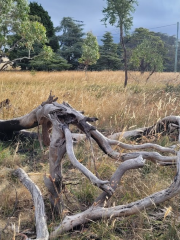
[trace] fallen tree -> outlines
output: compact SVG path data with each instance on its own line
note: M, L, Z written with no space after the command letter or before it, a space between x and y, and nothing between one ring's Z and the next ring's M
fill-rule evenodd
M53 239L65 231L71 230L76 226L91 220L96 220L102 218L109 218L121 216L125 216L137 213L145 208L165 201L176 195L180 190L180 174L179 169L180 155L174 148L163 147L156 144L149 143L138 145L132 145L123 143L115 140L121 133L107 137L101 134L90 122L95 122L97 118L86 117L82 112L76 110L66 103L59 104L56 98L50 94L49 98L34 110L22 117L9 120L4 120L0 121L0 137L7 139L13 136L14 132L28 136L33 134L20 130L27 129L42 125L42 137L39 132L36 136L47 146L49 146L49 177L44 177L44 182L49 192L51 205L55 211L61 214L63 210L62 187L63 189L62 160L66 152L73 166L83 173L92 183L103 191L95 200L92 206L83 212L72 216L66 216L61 223L50 235L50 239ZM123 175L127 170L140 168L144 166L146 159L153 163L165 166L172 165L177 166L177 173L173 183L169 188L154 194L138 201L125 205L107 208L106 203L114 193ZM121 163L113 175L110 180L101 180L82 164L77 160L73 150L73 141L78 141L85 138L86 137L92 144L92 139L96 142L102 151L111 158ZM138 137L144 135L150 135L158 133L169 134L173 132L177 135L177 139L179 139L179 125L180 121L178 116L169 116L159 121L151 127L135 130L127 137ZM27 178L24 172L19 169L16 173L24 185L29 189L36 204L37 204L37 191L31 191L30 187L26 184ZM46 222L44 219L45 212L36 212L36 216L40 215L43 225L42 229L46 229L41 234L37 228L38 239L47 239L48 237ZM76 134L72 134L69 128L70 123L82 131L82 135ZM130 152L122 154L111 147L115 145L123 149L130 150L138 150L135 152ZM152 149L157 150L152 152L138 151L144 149ZM167 156L161 155L159 152L170 154ZM37 206L34 211L39 211ZM44 208L41 204L43 210Z

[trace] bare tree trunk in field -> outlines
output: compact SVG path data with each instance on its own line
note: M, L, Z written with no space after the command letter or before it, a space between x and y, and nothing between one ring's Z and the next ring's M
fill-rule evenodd
M122 44L124 55L123 53L124 66L125 76L124 87L128 86L127 85L128 77L127 70L128 72L127 67L127 52L124 41L123 30L123 26L121 23L120 28L120 36L121 46Z
M62 198L63 188L62 182L63 178L62 173L62 160L65 153L66 153L72 165L87 177L91 183L101 189L102 193L96 197L92 206L83 212L71 216L67 216L62 220L60 225L50 234L50 239L55 239L64 232L72 229L76 226L92 220L97 220L103 218L108 218L131 215L139 212L146 208L170 199L180 192L180 170L179 166L180 160L180 152L177 153L174 149L160 146L156 144L149 143L137 145L126 144L116 140L120 133L107 137L100 133L91 123L98 119L94 117L87 117L81 112L76 110L67 103L59 104L54 97L50 94L49 98L39 106L28 114L19 118L5 121L0 121L0 131L10 136L13 135L13 131L19 131L23 129L29 129L35 126L42 125L42 137L43 143L49 147L49 177L44 177L44 181L49 193L51 203L55 211L61 214L64 206ZM116 190L124 173L131 169L143 168L145 161L150 161L153 163L165 166L173 166L177 167L177 173L174 181L169 188L153 194L143 199L124 205L113 207L106 207L109 200ZM77 137L77 140L85 138L89 138L94 140L102 151L111 158L121 163L113 174L110 179L105 180L101 180L82 164L78 160L75 155L73 148L73 142ZM150 127L135 130L128 134L135 137L141 135L146 134L146 135L166 132L167 134L176 133L179 141L180 139L179 135L180 120L180 116L169 116L160 120L154 125ZM29 182L27 175L22 170L17 170L16 173L22 182L30 190L36 206L38 200L39 207L35 206L36 216L42 219L42 223L41 227L43 231L42 236L37 239L47 239L48 235L46 226L46 222L43 217L45 214L43 204L43 200L34 189L36 189L32 181ZM70 124L74 125L85 134L72 134L69 128ZM114 145L122 149L131 150L131 152L121 154L121 152L113 149ZM39 224L37 227L37 236L39 233ZM43 209L38 214L39 208ZM149 149L157 150L152 152ZM162 156L159 152L163 152Z

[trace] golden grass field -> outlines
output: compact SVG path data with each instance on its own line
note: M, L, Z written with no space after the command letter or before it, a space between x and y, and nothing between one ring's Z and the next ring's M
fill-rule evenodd
M99 117L98 125L110 128L119 128L130 127L134 125L142 126L151 124L160 117L173 114L178 114L179 102L179 97L178 90L173 89L169 93L169 85L174 87L178 86L180 79L179 73L155 73L149 80L147 84L145 80L148 73L142 74L138 72L129 72L128 88L123 89L124 76L124 72L110 72L106 71L100 72L88 72L87 76L82 72L23 72L4 72L0 74L0 102L9 97L12 107L8 110L1 112L0 118L5 119L24 115L40 104L48 97L50 90L59 98L58 102L66 101L79 110L84 110L87 115Z
M152 125L160 118L170 115L179 115L180 111L180 73L154 73L146 83L148 73L142 74L138 72L129 72L128 86L124 90L124 72L119 71L88 72L87 75L83 72L68 71L62 72L19 72L0 72L0 102L8 98L11 104L10 108L5 108L0 111L0 119L8 119L24 115L32 110L48 98L51 89L58 98L59 103L66 101L76 109L85 111L85 115L92 117L98 117L96 127L105 134ZM0 200L0 230L4 228L8 218L13 210L14 203L16 198L14 189L11 185L15 185L18 193L18 206L12 220L17 225L19 219L21 229L32 228L34 221L34 216L33 205L30 195L27 190L9 176L9 172L16 167L22 167L29 173L31 178L37 183L45 197L48 211L49 212L47 192L43 183L43 174L48 171L48 152L44 155L39 151L37 146L28 146L32 151L36 151L37 155L18 154L16 150L17 145L5 148L1 145L0 158ZM84 227L82 231L78 230L72 233L64 234L60 239L144 239L157 239L168 240L180 239L180 233L179 197L157 207L154 213L159 212L163 213L162 209L171 206L173 214L165 219L159 219L145 211L136 216L127 217L115 222L103 220ZM124 204L146 196L158 190L163 189L171 183L175 169L171 168L158 167L150 164L145 166L142 170L137 170L129 171L123 178L122 185L111 202L113 204ZM77 188L69 189L70 194L75 196L83 204L88 205L88 203L98 190L87 181L82 181L82 185ZM97 168L101 177L105 179L111 175L118 165L101 153L95 147L95 152L98 156ZM84 144L76 147L76 155L79 160L83 161L83 164L88 164L89 159L88 144ZM67 163L65 158L64 163L66 170L65 176L71 178L83 177ZM164 145L170 144L167 138L157 140L159 144ZM56 220L51 219L48 223L49 229L56 224ZM71 206L75 212L81 208L76 206ZM7 230L4 239L8 239L6 235L10 234ZM15 239L21 239L19 236Z

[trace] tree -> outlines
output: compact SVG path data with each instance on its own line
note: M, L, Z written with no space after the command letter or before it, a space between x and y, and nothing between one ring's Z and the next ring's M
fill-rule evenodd
M174 36L169 36L166 34L165 34L158 32L159 33L154 33L155 36L159 36L164 43L164 47L166 50L166 54L164 56L164 71L169 72L173 72L174 70L174 63L175 53L175 49L176 37ZM178 52L178 59L180 59L179 57L180 55L179 50ZM180 62L178 60L178 66L180 66Z
M113 40L112 36L110 32L107 32L103 35L103 39L100 40L103 42L103 45L99 47L100 51L100 57L97 62L96 66L98 70L119 70L121 66L121 60L119 55L118 54L118 45L113 42Z
M86 39L85 39L83 44L82 47L82 54L81 58L78 59L79 63L81 63L85 65L85 70L87 70L89 65L96 64L96 63L99 58L99 48L98 44L97 39L92 33L93 32L88 32L87 35Z
M133 17L132 19L131 13L135 11L134 4L138 4L136 0L106 0L107 6L107 7L103 9L103 13L105 17L101 20L105 23L105 25L108 20L111 25L116 25L116 27L118 27L120 31L120 42L122 46L124 54L124 64L125 76L124 87L128 86L127 85L128 78L127 71L127 54L125 45L124 40L124 32L127 34L131 27L133 22L132 23Z
M37 3L32 1L29 5L30 10L29 13L29 18L34 21L35 20L42 24L46 29L46 34L48 41L47 43L46 41L46 45L51 47L55 53L59 49L59 45L57 37L55 36L55 32L53 24L49 15L47 11L45 11L43 7ZM53 54L52 58L54 63L51 65L50 63L50 59L48 59L42 58L41 61L34 59L32 64L26 59L18 63L22 70L31 69L33 65L33 69L40 70L46 70L45 66L53 66L54 69L55 65L55 62L59 63L53 59L57 58L55 59L59 59ZM38 55L42 56L41 52L44 52L43 48L43 44L37 42L33 44L33 51L31 51L31 57L37 56ZM16 49L12 51L9 57L13 59L16 57L23 57L25 53L27 56L27 49L24 47L19 48L21 49ZM62 58L60 58L60 62L62 62ZM37 63L37 67L36 68L35 62ZM44 64L42 63L44 60ZM57 65L57 70L58 68L58 66ZM49 64L46 63L48 62Z
M44 60L43 57L44 53L42 51L39 55L32 60L31 59L30 65L32 69L36 69L38 71L60 71L69 69L71 66L72 65L68 64L66 60L57 54L53 52L49 59L47 56Z
M49 147L49 158L50 176L44 176L44 182L49 192L53 213L57 209L63 218L60 224L50 235L50 239L56 239L61 234L66 231L72 230L76 226L84 224L89 221L93 221L104 218L110 218L123 217L136 214L149 207L153 207L179 194L180 190L180 152L172 148L164 147L152 143L137 145L126 144L118 141L119 137L122 133L117 133L107 137L102 134L93 126L89 123L98 119L85 116L82 112L78 111L67 103L59 104L54 96L50 95L48 99L29 113L24 116L18 118L7 120L0 120L0 138L11 138L14 132L31 137L34 133L25 131L18 132L23 129L28 129L42 125L42 138L37 133L39 141L41 138L45 145ZM177 172L170 187L145 197L137 201L107 208L107 204L118 187L125 172L129 170L141 168L145 165L145 160L163 166L177 166ZM62 159L66 152L71 164L84 174L88 178L90 182L103 191L94 201L92 205L84 211L76 214L72 216L68 215L64 217L65 211L63 211L66 206L63 202L62 196L64 191L63 186L64 185L62 173ZM73 142L78 139L79 133L72 134L69 127L70 123L84 132L84 138L94 139L103 152L113 159L121 163L111 177L109 181L100 179L89 170L76 158L73 148ZM49 235L46 222L44 202L40 191L38 188L22 169L17 169L14 173L31 193L34 200L36 221L37 239L48 239ZM180 121L180 116L167 116L152 126L131 131L127 135L127 131L122 134L139 138L141 136L151 136L158 133L174 134L180 139L179 129ZM118 147L132 151L127 153L115 150ZM148 150L152 148L158 152L152 151L138 151L144 149ZM165 157L165 153L171 155ZM163 153L162 156L158 151ZM111 146L117 146L114 148ZM134 152L131 150L137 150Z
M43 24L43 25L46 29L46 35L49 40L49 43L47 45L51 47L54 51L55 52L59 49L59 45L57 37L55 35L55 30L53 24L52 20L51 22L51 17L49 15L47 11L45 11L43 7L37 3L35 2L30 2L29 6L30 8L30 13L29 11L30 16L35 16L39 18L39 22Z
M7 0L0 0L0 60L4 56L9 56L10 52L21 47L25 47L28 51L28 55L15 59L11 59L2 66L0 70L5 69L8 63L12 63L24 59L31 59L30 52L33 48L33 43L38 42L44 45L47 41L46 34L46 30L44 26L40 23L36 21L31 21L29 18L29 8L28 4L26 0L13 0L15 1ZM50 52L50 48L46 48L48 51L48 55ZM16 36L16 38L13 37Z
M166 52L164 45L164 42L157 36L151 33L150 33L147 29L142 32L146 31L146 36L145 34L141 35L137 35L139 37L135 39L141 42L141 43L137 45L135 49L132 51L132 55L130 59L130 64L132 64L133 69L140 71L143 73L146 71L150 71L150 73L147 79L146 78L146 82L154 72L159 71L163 71L163 66L164 56ZM136 35L138 31L136 30L135 36L138 37ZM144 36L143 38L139 38L140 36L141 37Z
M83 36L84 36L83 30L82 26L83 26L82 22L76 21L69 17L64 17L61 22L59 27L56 28L56 32L61 32L61 35L58 36L58 39L60 43L60 50L59 52L62 57L67 60L68 63L72 65L71 69L77 69L78 65L78 59L81 57L82 53Z
M136 28L134 32L130 35L126 37L125 38L126 45L127 51L128 67L128 69L133 70L137 70L137 67L133 67L133 66L130 61L132 54L132 53L137 47L139 45L145 40L149 40L149 42L153 42L156 44L154 45L159 44L159 46L161 46L163 41L164 48L160 47L159 50L159 54L162 56L163 60L163 71L170 71L168 72L174 71L174 60L175 48L175 44L176 38L173 36L168 36L167 34L157 33L149 30L145 28L139 27L141 28ZM139 70L143 72L143 68L140 67Z

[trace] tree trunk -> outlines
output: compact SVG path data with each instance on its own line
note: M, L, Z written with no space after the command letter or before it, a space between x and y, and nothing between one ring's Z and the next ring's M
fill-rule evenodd
M127 67L127 52L124 41L123 30L123 26L121 23L120 28L120 41L123 48L124 55L123 53L124 67L125 75L124 88L127 86L128 78L127 70L128 72Z

